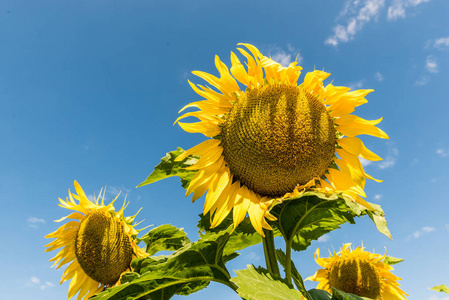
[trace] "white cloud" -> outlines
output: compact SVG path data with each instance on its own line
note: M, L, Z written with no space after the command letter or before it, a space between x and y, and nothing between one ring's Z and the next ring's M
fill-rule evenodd
M296 60L298 64L302 63L302 58L299 54L299 51L289 44L287 44L287 50L285 50L278 46L271 46L268 52L271 53L270 55L273 60L281 64L282 66L286 67L292 62Z
M389 9L388 10L387 19L390 20L395 20L401 18L405 18L405 11L402 0L397 0L393 1L393 3L394 4L387 8Z
M435 230L435 228L433 227L424 227L423 226L422 231L427 232L431 232Z
M376 72L374 76L377 81L382 82L384 79L383 75L379 72Z
M356 82L349 83L348 86L351 90L359 89L363 87L364 80L360 80Z
M380 200L382 198L382 194L376 194L374 197L375 200Z
M40 287L41 290L43 290L47 288L53 287L55 286L52 282L48 282L48 281L46 282L42 285Z
M55 285L51 282L47 281L41 284L41 280L37 277L36 276L32 276L26 284L26 286L30 287L35 286L39 286L40 289L43 290L47 288L54 287Z
M448 230L449 232L449 224L446 224L445 226L446 230Z
M397 160L397 158L399 154L399 150L396 148L392 148L389 150L389 154L385 157L386 158L378 163L377 162L377 167L381 169L385 169L394 166Z
M445 157L449 155L448 151L444 149L438 149L436 150L436 154L437 154L442 157Z
M422 86L426 85L429 81L429 77L427 76L422 76L417 80L415 81L415 85Z
M30 283L34 285L38 284L40 283L40 279L35 276L32 276L30 279Z
M320 243L322 243L326 242L330 240L330 236L326 235L322 235L324 236L319 237L317 241Z
M287 67L292 61L292 55L290 54L285 53L284 51L282 51L275 53L271 58L275 61L280 63L282 66Z
M128 189L123 186L117 187L119 186L109 186L106 188L106 192L114 197L116 197L120 192L120 195L124 195L128 194L131 190L132 189Z
M428 2L431 0L393 0L393 4L392 5L388 7L388 10L387 19L391 21L406 17L406 11L405 13L406 8L410 7L414 7L426 2Z
M449 37L445 37L437 39L436 39L433 44L435 48L442 50L443 49L449 49Z
M256 252L252 251L250 252L246 255L247 259L251 260L252 261L256 261L260 260L261 257L256 253Z
M29 217L27 220L29 227L34 228L38 228L39 224L44 224L47 222L44 219L35 217Z
M433 73L438 73L438 64L435 56L431 55L428 55L426 59L426 66L425 66L428 72Z
M389 168L395 165L396 161L396 158L392 156L387 156L386 158L376 165L381 169L384 169Z
M381 9L384 5L385 0L366 0L364 1L354 0L346 2L344 10L340 12L340 16L347 19L346 25L339 24L333 28L334 34L325 41L325 44L336 46L341 42L346 42L353 39L356 33L362 29L364 25L373 19L377 19ZM361 7L359 6L364 5Z
M374 162L365 159L363 158L359 158L361 163L363 167L366 167L372 164Z
M439 295L440 296L433 295L427 299L430 300L449 300L449 296Z
M416 231L412 233L411 237L416 238L418 238L425 234L435 231L435 228L433 227L429 227L428 226L421 228L422 229Z

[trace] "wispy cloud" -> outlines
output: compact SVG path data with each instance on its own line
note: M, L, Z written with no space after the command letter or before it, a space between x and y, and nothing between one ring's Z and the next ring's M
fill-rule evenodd
M436 296L438 295L433 295L426 300L449 300L449 296L440 295Z
M372 20L376 20L382 7L384 6L385 0L367 0L363 1L357 0L353 0L346 2L344 9L339 15L346 20L346 25L339 24L333 28L334 34L327 39L326 38L325 44L336 46L340 43L354 39L354 37L364 26L364 25Z
M436 154L442 157L445 157L449 155L449 152L447 150L443 149L439 148L441 149L437 149L436 152Z
M317 241L320 243L322 243L326 242L330 240L330 236L326 235L322 235L324 236L319 237Z
M342 11L339 12L337 19L342 21L333 28L333 34L325 40L325 44L335 46L341 43L344 43L354 39L356 34L361 31L366 24L373 20L377 21L385 5L386 0L347 0ZM415 7L431 0L388 0L387 19L391 21L406 17L406 10L412 7Z
M365 158L360 158L360 161L362 165L364 168L372 164L373 162L369 160L363 159Z
M358 80L360 81L353 82L348 84L348 87L352 90L359 89L363 87L364 80Z
M379 72L376 72L374 76L377 81L382 82L384 79L383 75Z
M422 86L426 85L430 80L428 76L422 75L424 76L422 76L418 79L415 81L415 85Z
M438 73L438 64L435 56L431 55L428 55L426 59L426 63L425 68L426 68L428 72L433 73Z
M442 50L449 49L449 37L441 37L443 38L439 38L434 41L433 46L438 49Z
M445 226L446 230L448 230L449 232L449 224L446 224Z
M280 63L283 66L288 66L292 61L292 55L287 53L283 51L281 51L274 54L273 54L271 58L275 61Z
M38 277L34 276L31 276L28 281L25 285L25 286L30 287L37 286L42 290L48 288L56 286L51 282L47 281L41 283L41 281Z
M382 194L376 194L374 197L375 200L380 200L382 198Z
M422 227L422 228L412 233L413 234L409 237L418 238L422 236L422 235L427 234L436 230L435 229L434 227L429 227L425 226L427 227Z
M273 60L280 63L281 65L286 67L291 63L296 60L298 64L301 64L303 59L299 54L299 51L289 44L288 44L286 49L284 49L278 46L270 46L269 49L269 54Z
M47 222L44 219L35 217L29 217L27 220L29 227L37 229L40 224L44 224Z
M423 3L431 1L429 0L393 0L391 5L388 8L387 19L391 21L406 17L406 9L410 8L411 7L415 7Z
M40 289L43 290L47 288L55 287L53 286L55 285L51 282L46 281L45 283L40 286Z
M250 252L246 255L247 259L251 260L252 261L257 261L261 259L261 258L256 252L252 251Z
M380 161L377 165L380 169L384 169L389 168L394 166L396 162L399 155L399 150L396 148L391 148L391 149L387 155L384 160Z

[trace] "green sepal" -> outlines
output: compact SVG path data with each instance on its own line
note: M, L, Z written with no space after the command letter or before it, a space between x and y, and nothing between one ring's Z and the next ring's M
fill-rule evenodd
M391 256L387 256L383 259L383 263L390 265L393 265L401 262L405 260L404 259L392 257Z
M183 188L187 188L191 180L197 171L193 170L186 170L185 168L194 164L199 160L199 156L194 156L192 155L179 162L175 162L175 160L181 153L185 152L182 148L178 147L177 150L169 152L162 158L160 163L155 167L153 172L148 176L146 180L139 184L137 187L141 187L169 177L176 176L180 177Z
M447 285L442 284L441 285L435 286L429 289L439 292L443 292L449 294L449 287L445 286Z
M286 281L271 274L266 270L262 268L257 268L248 264L247 269L235 271L238 276L231 278L231 281L235 283L238 287L237 292L243 299L248 300L302 300L302 296L300 292L292 288Z

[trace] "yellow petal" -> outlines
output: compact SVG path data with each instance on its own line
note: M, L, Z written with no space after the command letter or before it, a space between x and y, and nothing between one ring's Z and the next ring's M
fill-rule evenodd
M374 126L381 122L382 118L376 120L368 121L370 120L365 120L356 116L352 115L348 115L343 117L339 118L334 121L337 125L336 130L345 135L349 137L353 137L362 134L366 134L374 136L385 139L389 138L387 134L380 129Z
M202 122L190 123L186 123L178 122L178 123L183 130L190 133L201 133L205 135L207 137L213 137L218 135L221 133L221 129L218 125L208 121L200 121Z
M368 160L375 161L379 161L383 159L381 158L374 153L368 149L367 149L363 143L359 138L355 137L346 137L337 140L339 145L345 150L350 153L354 155L356 155Z
M205 168L215 163L221 156L223 151L223 147L213 147L215 148L210 148L208 152L204 153L198 161L193 165L185 168L187 170L196 170L200 169Z
M233 76L239 81L245 85L249 85L249 80L248 75L244 67L241 63L237 56L232 52L231 53L231 61L232 65L230 70Z
M207 214L212 207L220 196L227 186L231 184L230 176L230 172L228 167L224 167L224 162L223 164L217 173L215 178L211 183L211 187L208 192L203 209L203 214Z
M220 140L210 139L207 140L185 151L178 156L175 160L176 161L181 161L186 158L190 155L195 155L200 156L219 146L221 142Z
M234 229L240 224L245 217L248 210L249 204L250 206L249 192L248 188L245 186L241 186L238 190L234 205L233 213Z

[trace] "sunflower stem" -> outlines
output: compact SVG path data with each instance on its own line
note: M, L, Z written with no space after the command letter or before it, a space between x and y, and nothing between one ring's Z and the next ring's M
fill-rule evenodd
M285 277L288 283L292 284L291 271L291 240L289 239L290 240L286 240L286 253L285 272Z
M263 243L265 259L268 271L271 273L276 275L280 277L280 272L276 257L274 239L274 235L272 230L263 229L265 236L263 239Z

